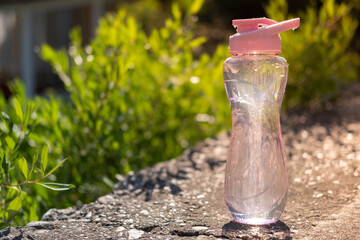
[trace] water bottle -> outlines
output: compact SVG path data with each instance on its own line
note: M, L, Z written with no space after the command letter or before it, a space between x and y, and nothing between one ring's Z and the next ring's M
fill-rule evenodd
M280 110L287 80L288 65L286 60L278 55L281 51L281 45L280 32L297 28L301 22L298 18L280 22L265 18L233 20L233 24L237 29L237 33L231 36L229 40L229 48L232 56L225 61L223 66L224 84L232 114L232 130L226 166L224 198L228 209L235 221L245 224L257 225L270 224L279 220L286 204L288 183L285 157L280 124Z

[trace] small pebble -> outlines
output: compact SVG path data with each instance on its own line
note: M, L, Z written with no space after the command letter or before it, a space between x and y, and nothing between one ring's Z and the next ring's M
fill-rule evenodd
M118 233L117 237L121 239L124 239L125 232L122 231Z
M129 239L137 239L141 237L144 233L144 231L135 229L132 229L128 231L129 235Z
M117 228L116 231L116 232L120 232L126 230L126 228L122 226L121 226Z
M193 227L192 228L192 229L198 231L203 230L207 230L208 228L209 227L201 226L195 226Z
M36 234L41 234L46 233L51 230L45 229L39 229L41 230L36 230Z
M318 193L320 194L315 195L315 198L319 198L325 195L321 194L323 193Z
M142 215L146 215L145 216L149 215L149 212L147 210L143 210L139 213Z
M310 135L309 134L306 130L302 130L301 135L302 138L306 138Z
M133 223L134 220L132 219L128 219L124 221L127 223Z

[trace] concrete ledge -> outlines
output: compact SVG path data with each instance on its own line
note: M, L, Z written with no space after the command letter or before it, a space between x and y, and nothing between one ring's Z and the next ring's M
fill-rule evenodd
M343 102L331 111L323 112L301 112L284 115L282 119L284 141L287 155L290 188L288 202L284 213L279 223L263 226L249 226L234 223L226 209L223 198L223 188L224 172L229 135L221 134L215 139L207 139L192 149L187 150L180 157L140 171L135 174L124 177L118 184L113 193L103 196L93 203L81 207L60 210L52 209L42 217L42 221L30 223L26 227L16 228L8 228L0 232L0 239L212 239L218 238L229 239L360 239L360 97L353 97Z

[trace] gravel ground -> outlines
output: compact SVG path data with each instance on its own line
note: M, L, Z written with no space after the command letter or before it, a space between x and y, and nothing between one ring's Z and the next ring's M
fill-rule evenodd
M223 198L223 183L227 149L229 142L229 135L225 133L221 134L215 139L207 139L195 147L186 151L178 158L154 166L124 177L117 185L113 193L103 196L93 203L81 207L58 210L52 209L42 217L42 221L30 223L26 227L16 228L8 228L0 232L0 239L213 239L217 238L232 239L360 239L360 97L355 95L360 92L360 87L356 84L349 96L329 111L318 111L294 112L282 115L282 129L290 184L288 202L281 220L275 224L263 226L250 226L238 224L232 221L226 209Z

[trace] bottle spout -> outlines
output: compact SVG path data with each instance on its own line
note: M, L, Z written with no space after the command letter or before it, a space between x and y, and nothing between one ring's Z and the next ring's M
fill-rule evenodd
M278 34L285 31L293 29L291 30L293 30L299 27L300 23L300 18L295 18L293 19L292 19L280 22L269 26L264 29L264 33L265 33L268 35L273 35Z

